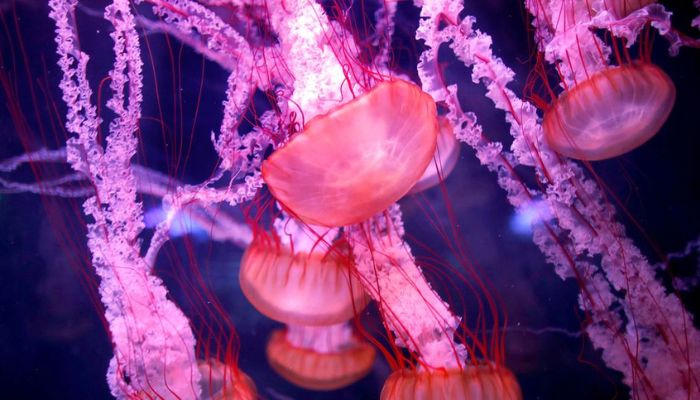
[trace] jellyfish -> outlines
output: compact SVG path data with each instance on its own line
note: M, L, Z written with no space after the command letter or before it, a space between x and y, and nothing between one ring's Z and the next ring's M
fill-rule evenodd
M302 229L293 229L296 223L287 219L287 222L277 221L284 231L275 234L257 233L252 243L247 247L242 259L239 276L241 290L258 311L275 320L288 324L312 326L332 325L349 320L367 304L368 299L360 283L351 271L347 248L329 248L321 238L315 241L307 236ZM336 232L328 232L321 237L328 235L332 236ZM295 247L290 237L294 237Z
M376 352L370 344L353 334L353 327L347 322L359 314L370 300L352 268L352 259L346 242L335 242L339 230L309 226L287 216L280 216L274 222L273 234L258 232L242 258L240 272L240 286L246 297L257 310L272 319L286 324L286 328L273 331L266 347L267 360L273 370L290 382L300 387L312 390L333 390L348 386L366 375L373 365Z
M628 48L634 40L618 38L612 34L610 42L615 54L615 65L608 61L611 50L596 34L588 29L610 27L620 30L627 24L641 24L647 14L636 16L643 7L653 2L644 1L604 3L592 8L576 3L560 3L552 1L543 3L529 2L532 13L541 21L539 27L552 33L548 40L543 34L540 47L548 61L556 63L564 91L547 107L544 115L543 130L550 146L559 153L570 158L591 161L608 159L628 152L642 145L656 135L669 116L674 105L676 90L673 82L666 73L650 61L651 46L648 39L642 35L639 39L639 55L635 60ZM599 23L600 15L612 15L611 20ZM614 19L627 18L619 22Z
M521 390L513 373L504 367L482 364L480 365L470 365L461 370L451 371L395 371L387 380L380 395L382 400L403 399L444 399L467 400L475 399L488 400L522 400Z
M300 387L316 391L334 390L345 387L364 377L371 369L375 361L376 352L370 344L353 336L351 327L344 323L319 327L289 326L285 329L274 331L269 339L266 349L267 359L271 367L288 381Z
M217 359L213 358L205 361L201 360L197 363L202 377L202 393L204 399L215 400L232 400L236 399L247 400L253 400L258 398L255 385L251 378L239 369L228 366Z
M360 222L385 209L408 192L422 176L434 154L438 133L436 107L434 101L413 84L400 80L382 82L367 92L327 114L317 116L306 124L303 130L263 163L262 172L264 179L275 198L295 216L307 223L328 226L342 226Z
M549 143L558 153L571 158L594 161L615 157L633 150L653 137L663 125L671 112L675 101L675 87L668 75L655 65L646 63L634 63L634 64L608 68L593 75L588 79L561 94L545 115L543 128Z

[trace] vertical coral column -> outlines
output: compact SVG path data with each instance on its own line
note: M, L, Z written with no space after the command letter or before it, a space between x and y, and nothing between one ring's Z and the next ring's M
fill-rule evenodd
M449 309L448 304L442 300L425 279L420 268L415 263L409 245L402 240L404 232L401 213L397 205L392 205L386 214L390 217L378 216L367 222L347 228L346 235L353 248L357 270L367 291L378 303L385 322L396 336L396 344L409 349L417 355L422 367L431 368L457 368L462 367L466 358L466 351L462 345L454 342L453 337L460 321Z
M303 113L307 121L316 115L325 113L352 98L352 94L348 89L352 82L347 82L343 67L330 44L331 38L337 34L334 30L343 28L331 26L322 7L315 2L303 0L294 0L283 2L270 2L268 6L270 10L270 22L280 38L280 49L285 65L294 79L294 89L290 99ZM361 90L355 86L356 95Z
M115 26L111 36L114 41L115 63L109 75L112 97L106 105L117 115L110 123L105 149L98 139L98 128L101 122L91 101L92 94L86 72L89 57L79 49L74 15L77 2L73 0L51 0L51 17L56 23L59 64L64 74L60 85L67 108L67 129L75 135L68 143L68 159L74 169L88 176L97 193L84 203L84 212L94 220L88 226L88 245L92 255L92 263L101 279L100 292L114 347L114 355L108 371L108 381L113 395L119 399L134 398L195 399L200 395L199 374L194 353L195 340L186 317L167 297L167 292L161 280L153 275L151 266L140 254L139 236L144 226L142 207L136 196L136 184L131 165L138 143L135 133L141 113L140 107L142 95L140 47L129 0L117 0L106 9L105 18Z

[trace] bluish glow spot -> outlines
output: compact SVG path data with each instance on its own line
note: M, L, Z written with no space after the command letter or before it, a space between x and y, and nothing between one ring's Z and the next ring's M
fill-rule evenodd
M169 231L170 237L174 238L186 235L191 235L197 239L207 240L208 236L208 233L206 229L193 218L190 213L186 212L175 213L167 212L160 207L155 207L146 211L144 217L146 226L149 228L153 228L166 219L166 218L171 220L171 226Z
M541 200L530 202L523 206L515 210L510 220L510 229L514 234L522 236L531 236L532 232L532 225L537 223L545 218L547 207Z

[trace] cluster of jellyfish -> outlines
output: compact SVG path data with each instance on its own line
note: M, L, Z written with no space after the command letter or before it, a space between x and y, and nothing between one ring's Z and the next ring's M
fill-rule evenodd
M522 399L517 378L506 366L498 301L489 292L489 284L467 265L455 273L475 292L484 292L476 323L440 297L413 255L397 201L443 185L460 158L462 142L472 147L483 164L497 173L514 207L535 196L518 175L518 164L534 167L542 193L554 181L575 187L571 205L547 213L570 213L600 234L602 252L612 251L605 242L608 212L589 205L601 201L576 174L556 176L569 158L587 163L613 158L640 147L661 129L673 109L677 89L667 74L650 61L654 28L675 47L700 45L667 25L670 14L652 0L584 1L527 0L524 5L531 18L538 60L524 94L532 104L519 102L505 86L513 76L490 51L490 39L471 29L474 19L464 15L460 1L416 1L422 20L416 36L426 43L415 76L391 69L397 3L388 1L353 2L180 0L113 1L104 14L112 24L116 58L108 79L113 96L107 104L114 116L99 116L85 72L88 58L80 47L75 0L51 0L51 18L55 21L68 131L74 136L62 150L38 150L27 145L27 154L0 164L3 172L11 172L23 163L69 163L75 171L31 185L2 179L2 190L85 198L89 246L100 283L100 292L115 353L107 376L114 397L140 399L172 398L257 399L254 381L236 365L240 344L231 326L223 339L218 327L191 328L182 312L165 294L163 283L155 275L155 264L178 214L190 213L212 237L231 241L245 249L240 263L239 286L246 299L261 314L285 326L271 334L266 345L266 359L272 369L290 383L309 390L324 391L346 387L366 376L382 355L394 369L382 388L381 399ZM170 35L230 72L221 129L212 139L218 158L216 170L202 183L186 185L135 163L141 102L152 100L141 94L142 58L149 51L148 36L156 32ZM610 367L623 370L634 398L692 398L700 393L697 333L685 312L682 331L648 322L669 336L685 337L667 346L685 386L669 389L642 364L628 343ZM488 96L505 112L523 147L508 154L486 136L459 103L438 62L438 48L449 43L458 61L474 69L473 81L487 80ZM591 272L578 263L579 235L562 236L566 222L541 224L548 259L581 284L581 307L612 332L619 321L609 314ZM167 217L149 233L150 246L143 247L143 215L136 192L162 198ZM380 340L362 327L361 316L372 306L384 322ZM206 290L191 297L212 313L225 313ZM226 214L225 204L239 209L237 222ZM672 294L657 301L678 306ZM98 13L87 4L81 13ZM101 132L102 117L111 123ZM457 260L465 258L456 244ZM261 97L268 103L256 109Z

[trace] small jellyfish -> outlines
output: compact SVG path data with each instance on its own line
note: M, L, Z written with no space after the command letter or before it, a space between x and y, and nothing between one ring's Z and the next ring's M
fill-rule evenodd
M653 64L637 62L633 64L611 67L599 72L560 95L550 109L545 113L543 125L544 132L551 147L560 154L576 159L592 161L605 159L621 155L638 147L654 136L665 122L673 107L675 100L675 86L666 73Z
M391 374L385 383L381 393L381 400L409 400L413 399L456 400L521 400L522 396L520 388L514 375L504 367L485 363L478 365L467 365L463 369L439 370L400 370Z
M245 296L258 311L272 319L289 324L307 325L309 326L334 324L348 320L365 307L369 300L361 284L350 270L351 259L347 247L339 245L324 249L322 243L310 251L299 250L292 252L291 248L280 242L272 235L258 234L246 250L242 260L239 276L240 286Z
M278 330L273 333L268 343L266 352L268 361L273 369L288 381L300 387L316 391L333 390L347 386L364 377L370 370L375 360L376 352L372 346L353 337L348 338L341 332L349 332L349 327L338 326L314 328L316 333L305 327L288 327L289 330L298 331L289 336L287 330ZM304 336L301 342L309 342L309 337L314 337L313 342L304 346L292 344L295 336ZM322 334L318 336L318 330L323 330Z
M236 368L229 367L217 359L211 358L206 361L198 361L198 368L201 374L202 394L202 399L219 400L253 400L258 398L256 388L251 378L240 370Z
M276 151L262 165L262 175L274 197L295 217L307 223L331 227L343 226L361 222L384 209L407 193L424 173L434 154L438 129L436 105L432 98L413 84L400 80L381 83L368 92L326 114L314 118L284 147Z

